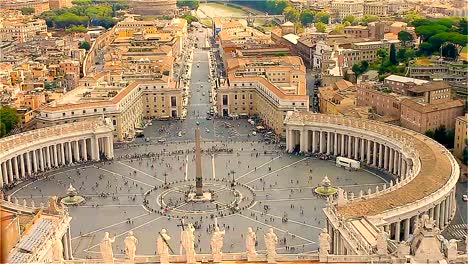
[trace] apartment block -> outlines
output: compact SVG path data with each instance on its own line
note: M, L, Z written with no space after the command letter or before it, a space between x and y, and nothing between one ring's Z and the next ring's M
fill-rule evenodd
M284 136L283 121L286 115L287 111L298 110L308 110L309 100L306 89L305 68L301 58L296 56L264 57L260 58L250 57L227 56L226 61L226 66L228 78L224 84L218 89L217 98L217 111L222 116L227 117L259 115L264 121L266 126L275 130L277 134Z
M455 125L455 136L454 149L453 154L459 158L463 158L463 150L468 147L468 114L463 115L465 116L460 116L456 118Z

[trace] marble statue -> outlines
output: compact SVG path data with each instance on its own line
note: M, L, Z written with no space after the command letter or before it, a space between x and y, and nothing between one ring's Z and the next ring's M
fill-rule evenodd
M246 246L247 256L248 258L252 258L256 257L256 244L257 238L256 234L252 229L250 226L248 229L248 232L246 236Z
M181 241L182 239L182 245L185 251L186 257L186 263L194 263L196 262L195 255L195 247L194 249L195 238L194 233L195 229L192 224L189 223L188 226L182 232Z
M53 258L54 263L62 263L63 259L63 246L62 242L60 238L56 238L53 242L52 248Z
M127 237L125 238L124 242L125 246L125 250L126 254L130 261L130 263L134 263L136 248L138 244L138 239L133 235L133 231L129 231L129 233Z
M171 238L167 233L166 229L162 229L158 236L157 241L157 254L159 255L161 264L168 264L169 262L169 247L168 243Z
M324 256L328 255L330 251L330 244L331 238L328 232L327 228L323 228L322 231L319 236L319 255Z
M218 226L216 226L212 236L211 243L212 254L213 258L213 262L221 262L222 258L222 250L225 231L221 231Z
M100 243L100 249L101 255L105 263L109 263L113 264L114 262L112 245L115 241L115 236L114 238L110 238L108 232L105 232L105 236L104 237Z
M270 228L268 232L264 235L265 245L266 243L267 261L269 263L276 263L276 247L278 240L278 239L272 228Z
M448 243L446 244L447 248L447 258L449 261L453 261L456 260L458 252L457 241L456 239L452 239L446 242Z
M388 233L383 230L381 230L377 235L376 240L377 254L382 255L386 255L388 251Z

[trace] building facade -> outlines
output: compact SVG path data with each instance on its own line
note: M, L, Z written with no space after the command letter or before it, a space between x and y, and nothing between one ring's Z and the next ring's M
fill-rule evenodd
M468 114L463 115L465 116L460 116L456 118L455 125L455 135L454 150L453 152L455 156L462 159L463 157L463 152L467 147L468 149Z
M34 8L36 16L42 13L43 12L50 10L49 0L0 0L0 9L4 9L19 10L23 8Z

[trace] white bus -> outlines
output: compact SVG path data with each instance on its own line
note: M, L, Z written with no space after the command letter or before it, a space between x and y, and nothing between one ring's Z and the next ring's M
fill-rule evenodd
M341 167L347 168L351 169L356 170L360 168L360 162L355 160L344 157L337 157L336 160L336 166Z

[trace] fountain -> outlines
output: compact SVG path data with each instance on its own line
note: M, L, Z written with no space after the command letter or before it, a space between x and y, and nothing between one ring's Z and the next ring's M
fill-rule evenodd
M337 188L331 186L331 183L327 176L326 175L318 187L314 189L315 193L316 193L323 196L328 196L335 195L337 192Z
M74 188L71 183L69 187L67 190L67 196L61 199L61 203L68 206L73 205L78 205L84 202L86 200L81 196L77 195L77 192L75 188Z

